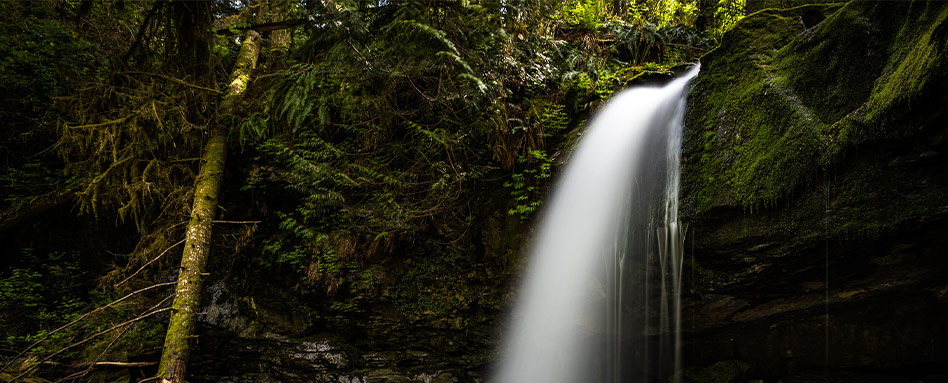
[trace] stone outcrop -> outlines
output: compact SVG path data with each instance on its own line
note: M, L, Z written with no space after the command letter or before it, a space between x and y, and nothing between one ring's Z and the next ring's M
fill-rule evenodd
M685 345L686 366L707 366L719 361L740 360L750 365L736 381L866 381L867 377L888 382L945 380L948 362L948 283L948 157L948 91L948 3L934 2L860 2L806 5L788 9L766 9L748 16L723 37L720 47L706 55L690 95L683 152L682 212L691 223L691 252L686 254Z
M196 383L205 382L259 383L292 382L368 383L375 382L430 383L455 383L478 382L494 347L494 322L490 316L476 315L456 324L439 317L421 318L407 318L392 306L365 297L347 305L333 305L305 302L292 295L270 290L253 298L230 293L225 283L219 281L209 288L209 303L202 310L202 329L192 362L195 373L189 380Z

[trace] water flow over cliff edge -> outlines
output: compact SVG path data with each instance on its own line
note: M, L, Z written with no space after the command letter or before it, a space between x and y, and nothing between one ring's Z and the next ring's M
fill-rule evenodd
M677 295L680 284L681 244L685 229L677 223L678 163L687 83L699 72L697 67L663 87L638 87L616 94L595 117L555 187L530 254L530 259L500 358L491 382L607 382L653 380L679 367L676 336L679 313Z

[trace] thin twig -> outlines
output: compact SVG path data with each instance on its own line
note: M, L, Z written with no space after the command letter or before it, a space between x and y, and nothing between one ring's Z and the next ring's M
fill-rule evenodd
M95 365L105 367L144 367L156 365L159 363L157 362L96 362Z
M183 159L171 160L165 161L168 163L180 163L198 161L202 160L202 158L198 157L194 157L196 158L187 158Z
M10 360L15 360L20 358L24 354L46 340L52 335L82 320L92 314L103 310L121 302L133 296L146 291L156 288L175 284L177 282L165 282L146 287L132 292L104 306L98 307L80 316L74 320L46 334L40 339L36 341L25 349L21 351L14 357ZM2 368L0 368L0 372L6 371L10 364L9 362Z
M107 361L91 363L68 364L50 361L42 363L45 365L67 367L83 367L91 364L97 367L121 367L125 368L144 367L153 366L158 364L158 362L125 362Z
M184 225L189 223L189 221L183 221L172 225L166 229L166 230L170 231L175 228L179 226Z
M156 77L183 85L206 91L220 94L221 92L220 90L209 88L202 86L190 83L180 79L157 73L138 71L125 71L120 74L135 74L146 75Z
M263 222L261 221L237 221L217 220L213 220L212 223L235 224L257 224Z
M116 124L126 121L134 115L130 115L112 120L108 120L100 123L87 124L83 125L71 126L67 125L68 128L73 129L81 129L97 127L108 125Z
M186 239L182 239L182 240L170 246L159 254L159 255L152 259L147 262L132 274L127 277L121 281L114 285L114 287L118 287L125 283L132 278L138 274L144 269L151 264L156 261L173 248L185 242Z
M78 371L56 381L53 383L59 383L64 381L77 379L88 375L96 365L99 360L113 347L116 342L128 332L132 325L128 325L110 341L108 345L96 357L92 362L79 365L80 366L88 365L86 369L82 371Z
M163 2L156 2L144 19L137 32L132 45L126 53L122 56L121 60L123 63L127 63L128 59L141 44L148 27L160 8L163 6Z
M103 365L114 366L123 362L101 362L101 365L99 361L114 345L121 338L131 329L134 324L130 324L124 328L121 333L117 335L89 365L83 372L75 378L80 378L86 376L95 366ZM148 309L145 312L158 308L175 295L172 294L157 303ZM76 375L77 374L73 374L69 376ZM153 363L157 365L157 362ZM68 379L68 377L63 379Z
M53 357L67 350L80 345L123 326L139 321L153 315L163 312L172 310L170 306L162 309L155 310L118 324L99 332L80 341L69 345L47 356L36 365L29 367L11 380L16 381L20 378L33 371L37 365L41 364L49 360Z

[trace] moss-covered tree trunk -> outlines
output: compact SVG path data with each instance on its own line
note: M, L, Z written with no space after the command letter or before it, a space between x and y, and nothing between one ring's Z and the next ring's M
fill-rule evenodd
M186 233L186 242L182 257L170 322L167 331L158 373L162 382L180 383L184 381L190 349L190 340L194 335L195 324L201 296L202 284L201 278L210 250L210 240L226 158L227 140L227 128L219 123L210 131L210 136L205 145L200 170L196 182L191 217ZM219 110L221 115L233 114L236 103L248 84L251 71L255 67L260 48L260 35L252 30L245 35L233 73L232 81L221 102Z

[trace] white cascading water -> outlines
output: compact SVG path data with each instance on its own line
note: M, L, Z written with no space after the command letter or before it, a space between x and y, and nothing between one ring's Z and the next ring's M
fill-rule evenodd
M490 381L496 383L661 382L680 367L680 295L684 226L677 221L679 159L687 83L699 72L697 67L662 87L638 87L616 94L594 118L555 187L531 250L530 259L497 367Z

